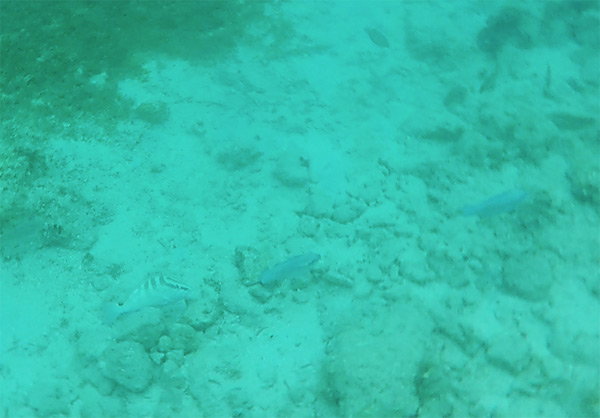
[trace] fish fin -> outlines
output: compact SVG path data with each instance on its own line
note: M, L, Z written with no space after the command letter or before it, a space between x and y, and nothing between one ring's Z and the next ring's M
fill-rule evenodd
M116 303L112 302L110 303L106 303L103 307L102 318L104 323L108 325L112 324L122 313L122 307Z

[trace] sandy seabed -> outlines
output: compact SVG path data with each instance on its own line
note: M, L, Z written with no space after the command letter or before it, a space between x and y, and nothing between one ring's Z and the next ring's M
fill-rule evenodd
M296 33L284 58L269 54L272 39L260 26L252 29L260 45L240 46L228 60L204 66L160 55L149 59L140 78L119 80L119 94L134 102L137 112L111 132L77 120L65 128L82 134L50 138L52 175L27 192L32 202L54 190L48 205L64 210L60 224L38 216L5 227L2 234L0 375L2 416L160 417L277 416L402 416L577 417L599 415L600 308L599 303L599 61L597 47L569 36L571 28L590 31L582 22L599 23L598 7L583 11L576 23L544 14L543 2L526 4L525 34L502 27L513 11L499 3L290 2L276 9L294 22ZM163 307L147 307L106 325L100 311L107 301L121 301L149 277L160 273L192 288L194 297ZM508 190L525 190L528 197L513 211L490 217L462 217L460 208ZM267 287L255 282L264 270L295 255L310 253L322 256L310 269ZM544 29L543 17L554 23L552 40L523 39ZM103 84L111 73L90 74L90 83Z

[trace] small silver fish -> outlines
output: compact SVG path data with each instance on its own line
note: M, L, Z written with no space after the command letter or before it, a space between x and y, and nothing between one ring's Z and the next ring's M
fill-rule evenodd
M510 190L488 198L478 204L462 206L461 211L464 216L477 216L486 218L513 211L528 197L528 192L516 189L514 190Z
M113 322L120 316L128 313L135 312L147 307L158 307L177 302L191 297L191 289L184 285L166 277L159 275L148 280L142 285L131 293L123 304L113 303L107 303L103 309L103 319L105 323L109 324Z
M256 284L260 283L266 285L289 278L301 276L307 273L311 269L314 264L320 260L321 256L315 253L307 253L305 254L297 255L292 257L287 260L277 264L263 272L257 281L251 284Z
M374 28L365 28L365 30L371 41L376 45L382 48L389 48L389 43L387 39L381 32Z

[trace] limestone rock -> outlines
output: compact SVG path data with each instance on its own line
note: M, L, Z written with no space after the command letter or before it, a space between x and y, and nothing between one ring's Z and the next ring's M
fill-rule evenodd
M126 389L133 392L142 392L150 383L153 376L153 363L141 344L130 341L123 342L115 342L107 347L102 356L100 367L104 375Z

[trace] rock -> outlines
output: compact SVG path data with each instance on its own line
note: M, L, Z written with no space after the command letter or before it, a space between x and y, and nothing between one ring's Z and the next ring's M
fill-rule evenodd
M184 389L187 384L187 380L185 374L182 369L181 364L177 361L172 359L168 359L163 365L163 374L169 387L174 388L180 389Z
M153 376L153 363L141 344L130 341L123 342L115 342L108 346L101 357L100 367L103 374L127 390L134 392L142 392L150 383Z
M165 354L161 352L157 352L155 351L150 354L151 359L153 360L155 364L161 364Z
M503 262L502 273L502 280L500 284L501 290L505 292L524 299L533 301L542 300L547 297L554 279L553 271L550 264L551 254L547 252L542 251L534 253L527 253L516 256L509 257Z
M173 343L170 337L166 335L164 335L160 337L158 345L158 351L162 353L165 353L171 350L173 346Z
M517 374L523 370L523 369L531 359L529 346L527 341L519 335L517 331L510 332L506 329L502 334L486 342L489 346L487 353L489 359L491 363L511 373Z
M119 340L129 340L141 343L145 350L149 351L156 346L160 337L166 333L166 326L164 321L162 321L164 311L155 307L149 307L133 313L122 316L118 319L114 326L115 332L115 337Z
M422 352L413 347L424 347L427 333L421 330L431 328L431 324L423 321L419 315L415 316L410 310L415 308L406 305L398 304L384 314L378 313L378 318L365 327L354 325L340 327L328 344L329 355L324 372L324 384L328 389L323 395L337 404L339 416L416 416L419 408L419 401L415 383L415 376L422 357ZM401 335L415 335L415 339L406 345ZM396 318L407 318L402 322Z
M294 152L290 154L286 153L281 155L273 172L274 177L282 186L290 188L306 188L309 182L308 164L307 160Z
M200 290L200 296L189 303L188 307L185 313L185 317L190 325L198 331L204 332L205 331L214 324L222 312L218 303L218 295L212 286L203 286Z
M170 335L172 340L172 348L182 350L186 354L196 350L198 345L198 332L194 328L189 325L185 324L172 324Z

